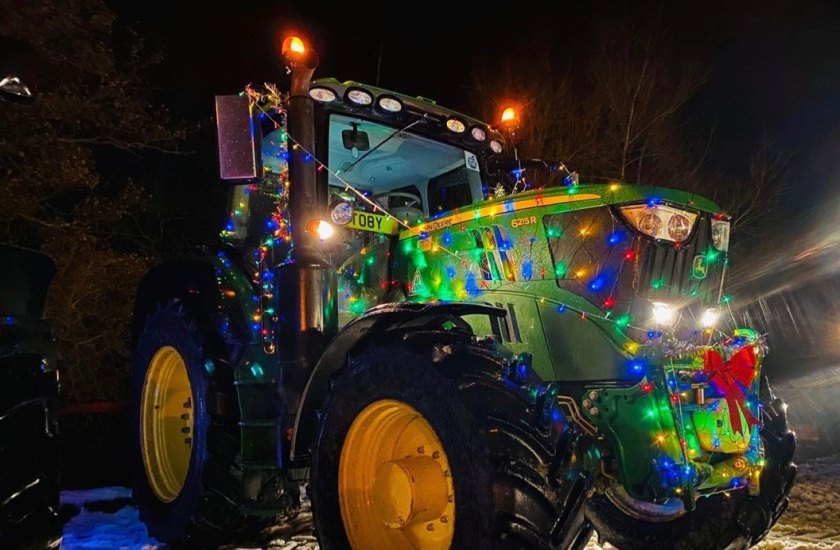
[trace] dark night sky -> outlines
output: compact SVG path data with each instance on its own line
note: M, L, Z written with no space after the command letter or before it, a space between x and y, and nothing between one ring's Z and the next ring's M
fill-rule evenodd
M815 189L828 190L834 187L833 152L840 144L840 2L808 0L792 2L613 3L609 2L516 2L507 10L488 10L479 4L472 10L435 9L432 4L350 4L340 10L319 3L254 0L247 2L210 1L203 3L157 1L113 4L119 14L167 54L159 76L162 96L176 115L208 121L214 93L237 93L247 81L285 83L277 47L285 32L295 31L314 43L322 59L316 75L374 82L380 47L382 51L381 85L412 95L424 95L468 114L478 115L470 100L474 66L495 64L510 50L528 48L531 35L550 36L554 52L533 52L561 65L584 56L597 25L612 24L663 29L667 33L662 54L688 64L711 66L709 81L685 109L685 116L702 129L715 128L714 146L710 173L743 170L744 159L765 134L794 154L795 182L791 182L791 200L798 212L808 207Z

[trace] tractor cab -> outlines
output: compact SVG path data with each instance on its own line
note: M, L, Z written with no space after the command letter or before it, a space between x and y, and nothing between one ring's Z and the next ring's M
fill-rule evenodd
M324 79L313 82L309 93L314 105L316 145L306 156L307 162L317 164L318 189L326 189L328 209L321 217L328 223L318 226L329 234L316 234L328 265L339 270L339 327L367 306L405 296L405 290L388 286L390 267L388 259L400 232L484 199L489 181L505 148L501 134L482 122L438 106L432 100L411 97L359 83ZM290 152L300 146L289 138L280 109L267 107L256 114L254 128L258 130L262 172L257 179L232 187L229 219L221 235L242 252L242 256L256 272L257 249L265 243L266 229L273 233L274 261L280 261L289 249L291 232L286 203ZM341 291L342 282L350 279L365 287L364 299ZM363 265L379 271L374 288L359 279Z
M433 101L405 96L374 87L329 79L315 81L310 94L321 106L320 126L325 134L324 148L320 156L327 161L324 172L329 186L332 223L354 229L394 235L400 230L413 226L435 215L482 199L488 157L502 151L502 137L481 122L439 107ZM385 221L372 217L368 214L385 215ZM358 214L350 216L350 208Z
M331 113L328 124L329 168L329 185L334 194L345 192L348 184L363 192L374 204L358 200L361 209L383 208L407 225L413 225L435 213L470 203L482 197L481 172L476 154L462 147L455 146L378 121L373 121L343 114Z
M500 135L483 123L439 106L425 98L416 98L353 82L340 83L332 78L314 81L310 94L321 107L321 123L326 132L329 185L341 188L351 185L373 196L386 196L399 192L414 195L422 202L412 205L427 216L483 198L481 186L481 176L487 157L502 152L503 143ZM403 207L405 201L395 201L393 207Z
M306 158L318 164L318 177L327 179L331 222L339 228L390 235L447 211L485 198L489 159L499 157L504 147L501 135L483 123L437 105L431 100L406 96L375 87L352 82L341 83L333 78L314 81L309 94L315 104L317 147ZM283 193L288 171L289 151L298 145L290 143L280 113L266 109L255 116L263 173L232 189L230 204L230 218L222 235L236 241L265 234L264 219L275 204L271 201L259 201L266 193L255 193L261 184L276 187L273 199ZM342 231L337 241L354 241L365 240L365 236ZM282 221L277 219L277 224L276 233L286 235ZM328 251L331 243L323 243Z

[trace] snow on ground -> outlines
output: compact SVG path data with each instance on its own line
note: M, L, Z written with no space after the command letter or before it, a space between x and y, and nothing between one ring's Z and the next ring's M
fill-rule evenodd
M799 465L798 479L791 493L790 506L769 536L754 548L761 550L840 550L840 455L809 460ZM149 537L144 525L140 522L137 509L130 501L131 491L121 486L83 491L63 491L61 497L62 505L77 507L81 511L65 525L61 550L165 550L165 546ZM318 549L311 534L311 514L306 503L300 513L286 523L272 528L270 550L305 550ZM586 550L598 550L602 549L593 537Z
M145 525L141 523L137 507L131 504L131 490L124 487L108 487L90 490L76 491L62 491L61 496L61 503L63 507L72 506L77 508L80 512L71 518L64 527L61 550L148 550L160 548L155 539L149 537Z
M799 465L797 479L791 492L789 507L766 540L755 547L764 550L840 550L840 454L828 457L813 459Z

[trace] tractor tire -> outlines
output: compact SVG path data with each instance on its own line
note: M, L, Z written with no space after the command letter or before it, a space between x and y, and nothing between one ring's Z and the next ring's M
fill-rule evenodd
M520 388L508 388L487 370L470 370L478 364L490 365L492 361L459 351L433 361L433 345L422 351L391 345L372 347L348 360L347 366L337 375L322 409L312 457L311 493L314 519L320 543L324 549L406 548L547 549L558 547L551 541L552 529L562 510L547 477L552 454L541 432L532 427L528 401L518 394ZM442 478L414 473L430 450L452 475L445 478L455 502L425 502ZM417 482L420 496L407 503L392 487L409 478ZM576 523L579 534L568 547L581 548L578 538L588 539L591 530L581 511ZM424 430L411 430L413 423L425 426Z
M250 520L243 518L239 510L242 473L236 462L240 447L236 411L229 411L221 401L229 385L220 381L221 374L212 372L218 358L213 351L212 342L177 301L161 306L148 317L138 339L133 359L132 399L133 413L133 458L134 494L143 520L152 536L171 545L192 548L212 548L258 528Z
M489 376L484 372L464 373L458 380L460 396L478 424L493 475L495 548L508 550L551 549L578 550L585 548L594 530L584 513L585 494L589 486L569 468L574 450L566 432L552 431L550 421L541 417L541 410L519 387L501 382L497 376Z
M750 496L743 490L734 493L713 495L699 500L695 511L683 514L670 521L647 521L624 513L605 495L597 494L586 503L586 514L598 533L599 540L609 542L622 550L649 549L733 549L748 548L762 540L777 521L788 505L788 496L794 481L797 468L792 462L795 446L795 436L787 427L785 407L781 400L775 399L764 404L762 438L765 450L766 464L760 478L761 493L757 496Z

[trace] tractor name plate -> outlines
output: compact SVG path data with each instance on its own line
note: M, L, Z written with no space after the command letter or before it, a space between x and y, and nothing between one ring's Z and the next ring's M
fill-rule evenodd
M353 216L353 220L346 227L360 230L376 232L395 235L399 229L397 221L389 216L358 211L354 211Z

